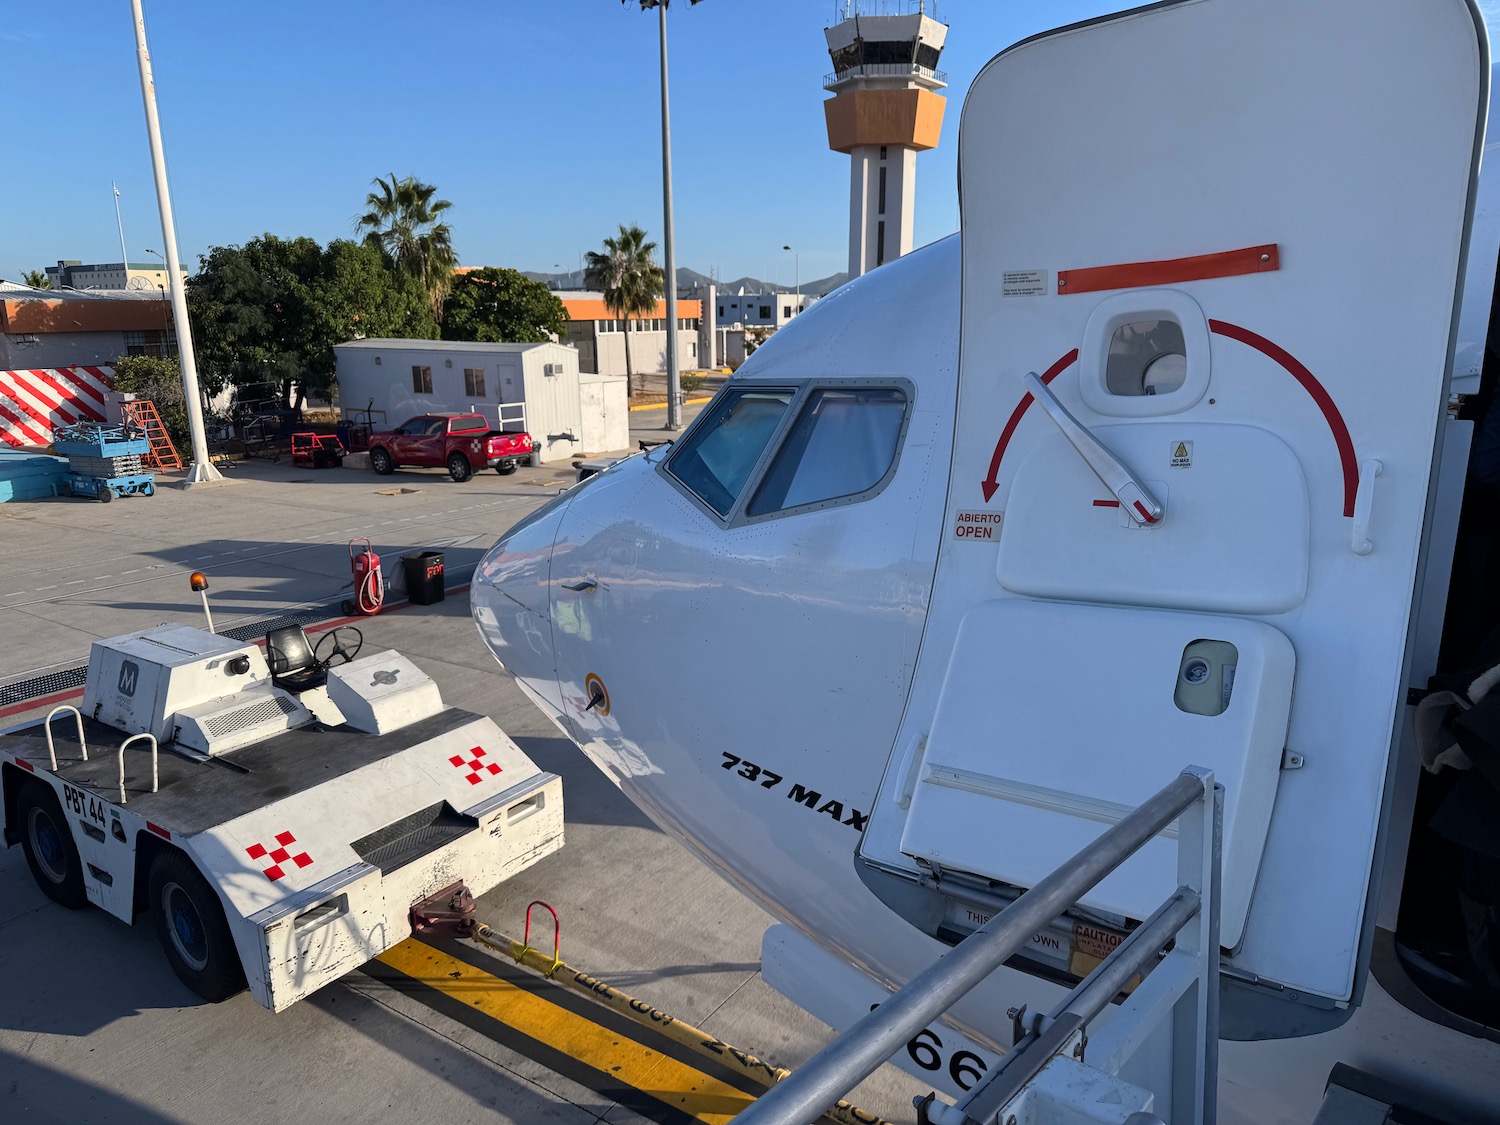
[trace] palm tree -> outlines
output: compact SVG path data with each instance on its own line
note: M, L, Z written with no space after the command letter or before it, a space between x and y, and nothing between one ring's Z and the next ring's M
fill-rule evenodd
M41 270L28 270L23 273L23 282L27 285L39 289L52 289L52 284L49 277Z
M398 179L392 172L388 181L377 177L373 182L377 189L366 196L367 212L356 222L356 230L365 232L365 241L380 249L389 268L418 279L427 293L435 314L440 320L444 298L449 290L457 257L452 245L450 226L440 218L452 206L448 200L434 198L437 189L410 176Z
M604 252L590 252L586 255L585 284L601 290L607 309L626 324L626 343L627 395L634 393L629 331L630 320L653 311L664 288L664 272L651 256L657 244L646 241L646 233L637 225L619 225L619 237L603 239Z

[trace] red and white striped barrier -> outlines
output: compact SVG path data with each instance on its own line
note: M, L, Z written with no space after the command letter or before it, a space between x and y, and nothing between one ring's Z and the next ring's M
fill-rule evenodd
M74 366L66 368L0 370L0 440L12 446L46 446L52 442L54 429L81 421L104 421L105 394L112 389L113 369L107 366Z

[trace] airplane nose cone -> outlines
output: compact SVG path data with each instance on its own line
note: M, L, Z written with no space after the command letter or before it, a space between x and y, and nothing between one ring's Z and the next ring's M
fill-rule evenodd
M570 491L546 504L506 532L478 565L471 589L471 610L482 639L500 662L515 678L549 696L556 693L549 597L552 551L564 510L574 496Z

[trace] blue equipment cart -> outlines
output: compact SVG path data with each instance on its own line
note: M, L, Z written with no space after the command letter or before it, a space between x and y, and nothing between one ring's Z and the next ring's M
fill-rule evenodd
M154 495L154 474L143 470L142 457L148 452L149 443L145 437L118 426L89 423L79 423L55 432L54 445L57 453L68 458L70 471L64 479L64 487L74 495L90 497L106 503L119 495Z

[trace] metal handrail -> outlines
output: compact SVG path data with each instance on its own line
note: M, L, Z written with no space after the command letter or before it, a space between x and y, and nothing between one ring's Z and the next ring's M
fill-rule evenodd
M120 805L127 802L125 784L125 770L124 757L126 748L131 744L142 739L149 740L151 746L152 762L152 793L156 793L159 788L158 755L159 749L156 737L148 731L130 737L122 742L118 752Z
M925 78L946 86L949 80L946 72L912 63L870 63L852 66L824 77L823 88L829 89L847 82L862 78L879 77L914 77Z
M1042 880L844 1033L734 1119L737 1125L777 1125L814 1120L845 1093L873 1073L912 1038L1021 949L1032 935L1071 908L1090 890L1199 800L1214 800L1212 773L1190 768ZM1103 995L1101 987L1077 1013L1070 1013L1069 1022L1082 1022L1082 1013ZM1118 990L1104 997L1101 1008ZM1167 906L1152 917L1159 920Z
M51 710L47 715L44 726L52 771L56 772L58 768L54 739L51 725L54 717L61 713L71 712L76 719L77 733L83 761L89 761L82 716L78 708L71 705L59 705Z

